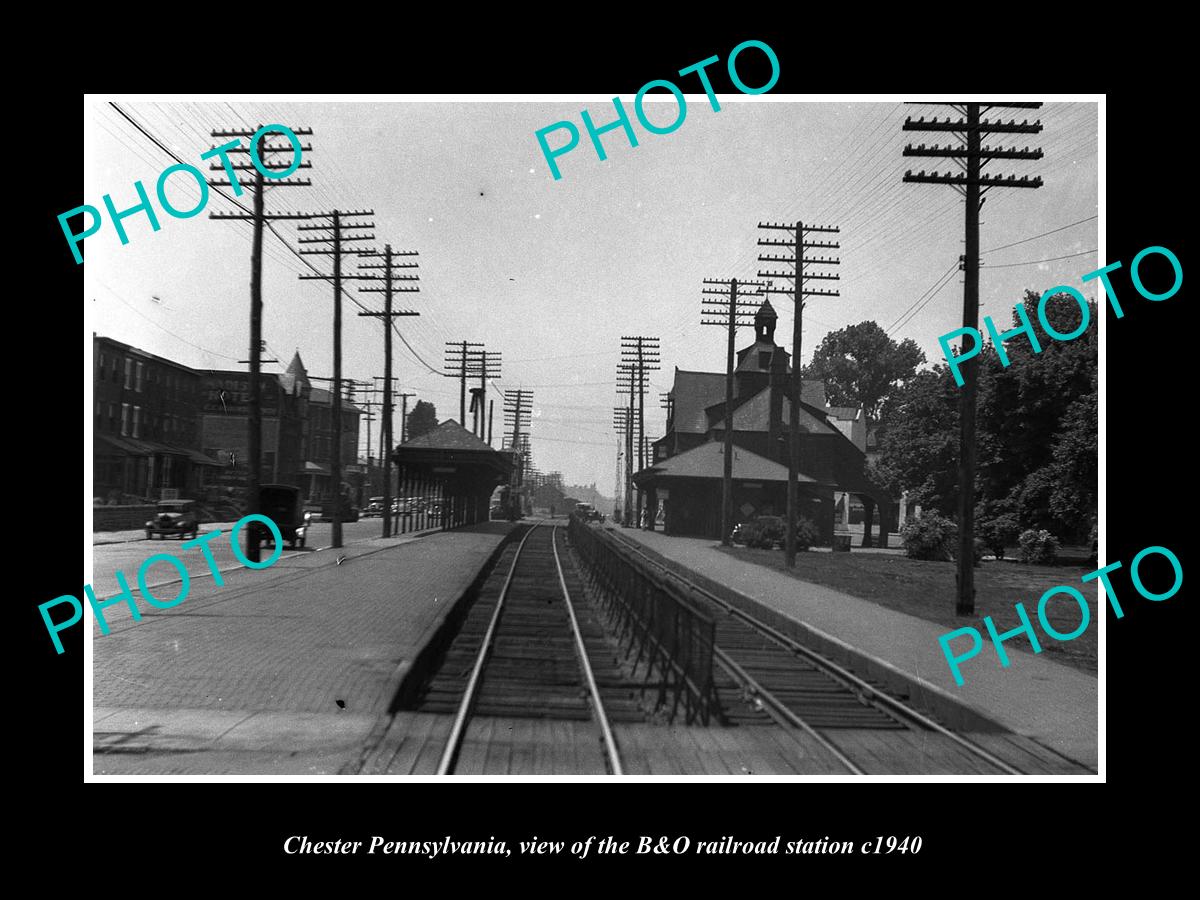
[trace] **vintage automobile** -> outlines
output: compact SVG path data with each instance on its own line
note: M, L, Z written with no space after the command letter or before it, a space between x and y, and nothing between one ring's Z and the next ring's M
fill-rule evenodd
M151 519L145 523L146 539L151 539L157 534L161 534L164 538L169 534L178 534L182 540L189 535L193 538L198 537L198 518L193 500L160 500L157 505L157 511Z
M367 506L363 509L361 514L363 518L374 517L382 517L384 509L384 498L381 496L369 498Z
M575 513L587 522L603 522L605 517L602 513L595 509L594 505L589 503L580 502L575 505Z
M259 496L262 514L271 519L278 527L282 537L293 548L305 546L308 528L314 515L304 509L300 488L290 485L269 484L260 486ZM270 531L264 526L252 522L251 527L255 527L260 541L274 539Z

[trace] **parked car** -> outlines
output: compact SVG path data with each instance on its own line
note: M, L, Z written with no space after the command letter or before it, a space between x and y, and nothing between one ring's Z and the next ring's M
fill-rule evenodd
M194 501L188 500L163 500L158 502L156 515L145 523L146 539L152 539L155 534L161 534L164 538L169 534L178 534L182 540L189 535L193 538L198 537L198 518Z
M344 496L341 499L340 512L341 522L354 522L358 520L359 516L359 509L353 505L349 497ZM322 521L332 521L334 509L334 501L331 499L327 499L322 502L321 507L320 517Z
M282 538L293 548L305 546L307 531L313 517L312 511L305 511L300 488L290 485L276 485L270 484L259 486L260 505L263 515L275 522L280 531ZM252 523L250 527L255 527L260 541L274 538L269 529L259 523Z
M384 499L381 495L380 497L371 497L366 507L362 512L363 518L382 516L384 509Z

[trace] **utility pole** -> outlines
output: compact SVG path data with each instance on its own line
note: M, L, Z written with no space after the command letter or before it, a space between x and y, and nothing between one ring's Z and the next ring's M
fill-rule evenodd
M512 429L509 448L512 455L513 466L510 478L509 501L509 512L510 520L518 519L517 512L520 508L519 490L522 480L521 465L524 453L528 447L528 442L522 443L521 427L530 427L533 391L519 390L504 392L504 404L505 426Z
M500 351L481 350L468 352L467 375L478 375L480 379L479 387L471 389L472 397L471 410L473 414L473 432L482 439L486 433L485 406L488 379L501 378L502 359Z
M992 160L1037 160L1043 157L1042 149L1013 149L983 146L981 140L984 134L1036 134L1042 130L1041 122L983 121L982 114L992 109L1038 109L1042 103L948 103L961 118L953 122L949 117L944 121L906 118L903 131L948 132L966 144L957 146L906 145L903 156L931 157L952 160L962 171L942 174L906 171L903 182L952 185L965 199L965 230L963 326L977 330L979 286L979 213L984 201L983 194L994 187L1039 188L1042 184L1041 177L989 175L982 174L983 167ZM958 547L956 613L961 616L974 614L974 487L976 464L976 424L977 358L968 358L959 366L964 380L960 391L960 451L958 473ZM961 349L966 350L966 335Z
M633 425L632 404L631 400L627 405L613 407L613 429L621 439L617 455L617 498L622 501L619 508L622 512L619 524L628 525L629 521L628 511L631 494L631 482L632 472L631 463L632 455L631 446Z
M359 287L362 293L384 293L385 310L377 312L360 312L357 316L378 318L383 322L385 359L382 432L387 451L382 459L384 480L384 504L382 520L382 537L391 537L391 479L390 456L392 448L392 335L394 318L420 315L412 310L392 310L393 293L408 293L420 291L418 286L406 283L419 280L416 274L399 274L398 270L417 268L417 262L394 262L395 257L417 256L417 251L402 251L394 253L390 244L386 244L383 253L374 250L360 251L358 256L384 261L360 264L360 270L378 270L380 274L361 276L362 280L383 281L383 287Z
M798 479L800 468L800 442L799 409L802 392L801 361L802 339L802 316L805 298L809 296L838 297L838 290L808 289L804 286L808 280L838 280L839 276L806 271L809 265L838 265L841 260L830 257L810 257L805 251L816 249L839 249L839 243L807 240L808 234L836 234L841 230L835 226L806 226L798 221L792 225L759 222L759 228L767 230L781 230L789 233L791 240L759 239L757 245L791 248L791 254L760 253L758 261L770 263L784 262L794 266L793 270L758 271L759 278L790 280L794 312L788 466L789 472L787 487L787 526L785 530L785 564L794 568L796 557L796 523L799 517ZM775 290L772 282L760 290L764 294L789 292L785 289Z
M618 363L616 387L619 395L622 391L628 395L627 406L614 408L614 428L624 437L625 481L624 488L625 504L623 508L623 525L628 528L633 520L634 487L632 482L636 424L634 409L634 393L637 379L636 364Z
M492 443L493 435L494 400L488 400L488 414L487 437L487 442L490 448Z
M729 547L733 523L733 506L732 483L735 337L737 327L752 324L759 305L740 300L738 290L747 287L762 288L762 283L733 279L703 279L706 286L702 291L702 317L702 324L727 328L727 358L722 499L722 526L721 543Z
M289 140L282 148L268 141L267 134L261 127L257 131L234 130L216 130L211 132L212 138L239 138L224 147L229 153L250 154L267 170L288 173L280 177L270 176L268 185L262 171L252 164L229 163L235 172L254 171L253 179L237 175L235 180L209 179L208 184L215 187L229 187L239 196L243 187L252 188L252 213L210 213L210 218L225 220L250 220L253 224L251 267L249 409L247 443L249 462L247 473L247 513L261 513L259 492L262 460L261 330L262 314L262 241L264 224L269 221L310 218L305 213L266 213L264 194L268 187L311 186L311 179L292 179L286 176L296 168L311 168L311 162L279 162L277 154L295 152ZM254 563L260 561L260 530L253 525L246 529L246 558ZM312 135L312 128L292 128L293 135ZM255 146L239 147L242 137L251 139ZM210 170L221 170L226 167L218 163L211 163ZM312 152L310 146L300 146L299 152Z
M446 342L445 360L444 362L445 370L443 374L447 377L454 377L460 380L460 413L459 424L465 427L467 379L471 353L476 352L468 348L482 348L484 344L476 342L458 341L460 342Z
M630 393L631 417L633 392L636 387L638 397L636 426L637 440L633 438L632 429L627 442L630 448L630 459L627 467L631 469L633 450L637 450L639 472L645 468L644 419L644 407L647 372L660 370L661 366L659 338L640 336L622 336L622 368L627 367L630 377ZM633 521L640 525L643 498L642 492L637 490L637 516Z
M415 393L399 393L402 403L401 439L400 441L401 445L407 441L407 407L409 398L416 397Z
M343 546L342 523L342 448L341 345L343 280L359 280L360 276L342 274L342 256L354 251L344 248L343 244L374 239L374 235L360 233L374 227L369 218L374 215L373 210L343 211L336 209L328 213L313 213L310 218L328 220L328 225L299 225L301 231L326 232L327 235L300 239L299 243L322 245L316 249L300 250L302 254L331 256L333 263L333 276L315 275L299 275L300 280L332 280L334 291L333 352L334 370L332 392L332 414L333 436L331 452L331 482L333 493L333 511L331 529L331 546L339 549Z

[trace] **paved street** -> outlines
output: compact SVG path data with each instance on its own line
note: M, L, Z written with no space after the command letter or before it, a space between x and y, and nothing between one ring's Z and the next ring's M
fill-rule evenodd
M229 573L222 588L205 578L195 582L187 600L173 609L147 611L141 623L130 621L122 606L111 607L111 635L93 635L96 773L164 771L333 772L357 751L366 732L391 699L398 678L444 614L447 604L464 590L506 533L508 525L496 523L418 538L359 539L341 551L294 553L265 571L238 569Z
M185 564L190 577L208 578L210 569L200 548L183 549L180 545L183 541L177 537L146 539L142 530L119 532L99 532L94 535L93 566L91 584L98 598L116 594L120 590L114 574L118 570L123 571L130 586L136 588L137 570L150 555L161 553L174 555ZM228 536L235 522L201 524L201 535L219 529L223 534L209 543L218 569L243 568L230 547ZM292 551L285 543L283 555L273 568L288 559L329 548L331 540L331 523L318 522L311 525L305 548ZM380 538L382 527L380 518L370 518L343 524L343 544L349 546ZM178 581L179 575L170 563L159 562L147 574L147 582L151 585ZM264 547L264 560L272 551ZM397 540L410 539L411 535L398 536ZM168 589L163 595L169 598L173 595ZM244 537L244 530L238 536Z

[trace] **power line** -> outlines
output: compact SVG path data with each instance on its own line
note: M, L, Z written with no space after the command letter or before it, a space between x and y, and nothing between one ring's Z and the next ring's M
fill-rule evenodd
M987 264L985 268L993 268L1016 267L1036 264L1072 258L1098 252L1096 247L1092 249L1062 256L1036 260L1030 260L1016 263L1000 264Z
M1015 246L1052 234L1083 223L1098 218L1098 215L1093 215L1086 218L1052 230L1017 241L1007 244L981 251L981 253L989 253Z

